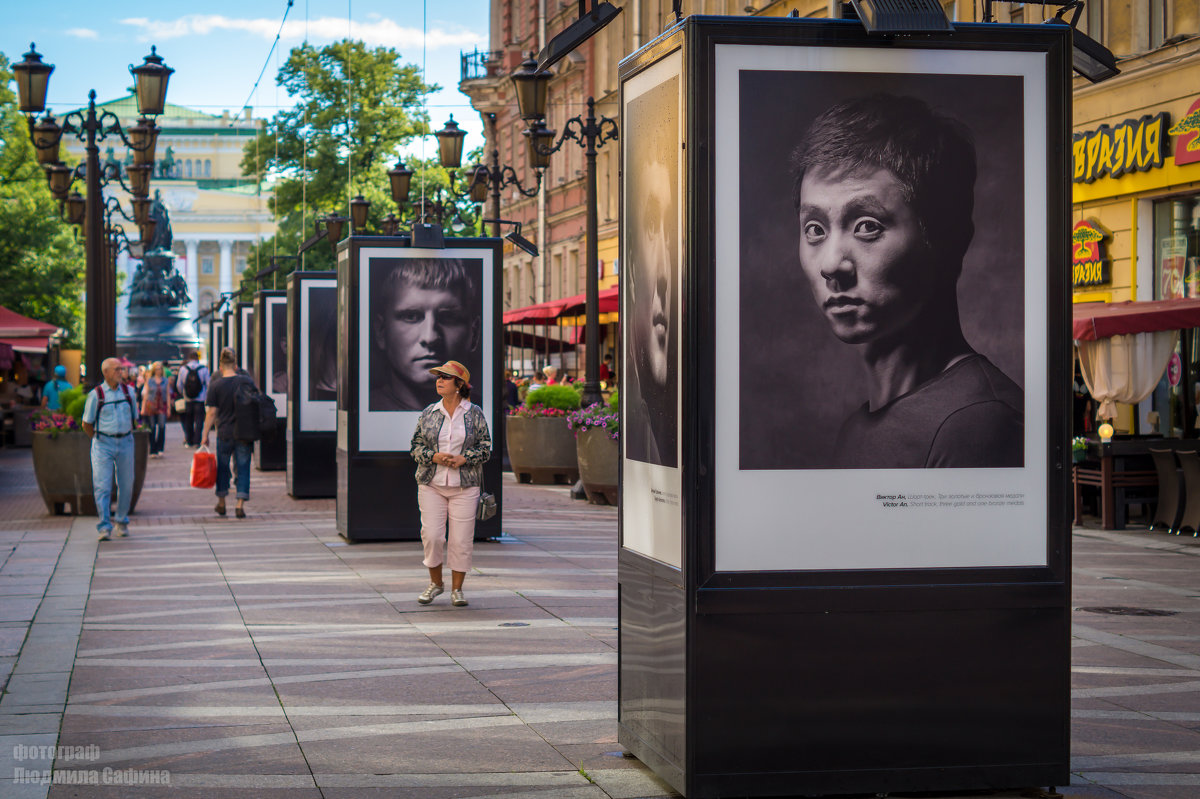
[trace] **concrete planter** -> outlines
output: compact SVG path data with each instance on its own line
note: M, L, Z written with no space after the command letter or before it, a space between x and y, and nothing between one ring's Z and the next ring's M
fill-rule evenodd
M579 477L575 438L564 417L529 418L507 415L505 432L508 452L512 470L518 481L537 484L574 483Z
M617 505L619 500L618 481L619 441L613 439L607 429L594 427L581 430L577 436L577 460L581 479L590 503Z
M50 514L96 516L90 457L91 439L82 432L61 433L53 439L49 432L34 432L32 448L34 470L40 492ZM134 431L135 464L131 512L135 509L144 483L149 449L149 431Z

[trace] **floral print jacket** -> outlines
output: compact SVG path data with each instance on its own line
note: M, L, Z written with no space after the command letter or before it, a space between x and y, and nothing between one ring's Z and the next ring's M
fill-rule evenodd
M491 458L492 442L486 419L481 408L473 402L466 411L464 419L465 437L462 455L468 461L459 469L460 485L466 487L482 485L482 466ZM442 404L440 400L426 407L421 413L410 446L410 453L417 465L415 477L418 484L430 485L437 468L432 459L438 451L438 443L441 426L446 418L440 408Z

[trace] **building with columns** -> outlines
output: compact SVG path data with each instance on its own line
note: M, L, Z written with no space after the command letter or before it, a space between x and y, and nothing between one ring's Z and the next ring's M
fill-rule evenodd
M215 115L169 104L158 120L160 131L156 151L156 168L151 184L151 196L158 195L169 212L177 268L187 281L192 319L197 317L224 293L235 290L247 265L252 245L274 234L276 227L269 206L269 188L241 175L240 161L245 147L261 133L264 121L252 118L249 107L240 115ZM124 281L118 302L117 319L118 336L124 331L129 288L138 264L122 251L116 267ZM116 114L126 129L137 122L136 104L132 95L98 105L98 111ZM101 142L101 159L132 164L132 154L117 137ZM128 196L115 181L105 192L119 198L126 211L132 214ZM65 148L79 160L85 156L81 142L63 137ZM137 226L118 219L131 239L137 236ZM207 320L197 326L201 341L207 341Z

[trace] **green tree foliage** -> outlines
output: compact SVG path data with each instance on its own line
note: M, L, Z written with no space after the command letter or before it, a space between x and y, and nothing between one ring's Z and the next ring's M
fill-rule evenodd
M64 328L68 334L65 345L78 347L82 344L85 259L72 227L59 219L58 205L49 192L43 171L37 163L25 119L18 111L9 60L0 52L0 305L21 314Z
M298 101L293 107L279 111L268 123L261 137L245 147L241 167L244 174L274 184L272 207L278 221L278 233L253 249L240 289L245 300L255 291L254 274L269 265L271 255L294 256L302 242L315 234L317 220L330 213L349 216L349 198L360 193L371 202L369 229L378 232L381 220L395 210L386 171L394 166L400 148L431 131L429 117L424 109L425 97L439 87L423 82L418 66L402 63L398 51L385 47L368 48L362 41L344 40L319 48L307 43L292 50L276 82ZM416 170L410 197L419 197L422 185L431 196L438 186L448 187L449 177L440 167L421 169L437 163L434 156L426 165L407 160L408 168ZM304 269L334 269L332 248L323 241L304 254ZM278 286L295 267L290 261L279 271ZM436 145L430 142L429 151L436 154Z

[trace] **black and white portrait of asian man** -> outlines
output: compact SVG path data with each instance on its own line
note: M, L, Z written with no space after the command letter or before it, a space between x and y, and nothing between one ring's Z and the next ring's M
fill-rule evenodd
M966 102L969 126L937 103L938 96L954 98L970 92L938 92L935 76L887 76L899 91L865 91L872 76L847 76L841 88L862 87L813 109L775 168L788 176L793 222L789 258L795 276L750 290L742 281L742 468L856 468L1021 467L1024 463L1024 390L1010 375L1019 371L1023 350L1020 94L1011 84L997 97L1017 120L1011 141L993 146L997 132L981 133L990 114L1005 114L1003 105L986 113ZM771 412L776 424L766 427L750 418L765 413L746 393L746 382L795 369L783 399L790 412L808 413L807 424L790 428ZM981 189L977 137L986 136L989 156ZM791 307L780 307L764 292L786 290ZM922 98L904 91L905 77L922 89ZM987 228L987 244L977 252L979 226ZM756 267L743 246L743 273Z
M627 102L623 134L627 138L625 203L627 217L626 263L623 270L630 287L628 296L629 326L623 385L625 414L622 433L628 458L661 466L677 466L678 324L679 217L678 212L678 77L674 77Z
M481 282L483 263L481 259L381 258L370 261L369 288L371 300L369 327L369 382L368 411L420 411L428 405L430 396L436 396L435 378L429 371L451 360L462 362L471 374L482 375L482 305Z

